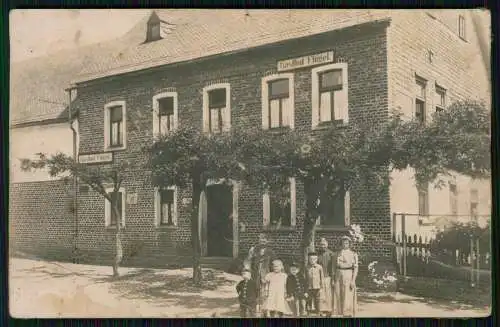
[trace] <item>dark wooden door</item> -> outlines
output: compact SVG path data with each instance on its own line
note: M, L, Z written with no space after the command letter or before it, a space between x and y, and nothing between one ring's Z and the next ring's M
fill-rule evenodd
M233 229L231 216L233 208L232 201L232 189L230 186L223 184L218 184L207 187L207 256L218 257L232 257L232 247Z

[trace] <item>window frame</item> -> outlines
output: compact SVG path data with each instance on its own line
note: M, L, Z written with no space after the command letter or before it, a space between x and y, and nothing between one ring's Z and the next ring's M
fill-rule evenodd
M465 41L466 39L466 20L464 15L459 15L458 18L458 35L461 39Z
M450 214L453 215L458 215L458 186L456 183L452 182L449 183L450 201ZM451 189L454 188L454 190Z
M155 213L154 218L154 223L155 227L164 228L175 228L178 223L178 200L177 202L178 193L177 186L169 186L163 188L155 187L154 192L154 207ZM172 221L172 225L166 224L162 224L161 217L161 189L166 190L173 190L173 204Z
M111 204L109 200L105 198L105 227L108 228L117 228L117 225L111 225ZM120 187L117 192L121 192L122 196L122 201L121 226L122 228L125 227L126 215L126 192L124 187ZM106 193L108 194L113 192L114 188L110 187L105 189Z
M231 90L230 83L218 83L205 86L203 89L203 118L202 125L204 133L213 133L226 132L230 131L231 127ZM222 124L221 128L219 132L212 131L210 122L211 116L209 99L209 95L211 91L217 90L218 89L225 89L226 95L226 105L224 109L226 109L226 116L222 117ZM227 121L227 126L223 124Z
M172 131L168 131L166 134L170 133L174 131L178 128L178 92L164 92L157 94L152 98L153 104L153 139L157 139L161 136L160 123L160 100L167 98L173 98L173 105L174 109L173 118L173 123L174 127Z
M417 185L418 205L418 213L419 217L423 217L428 218L430 212L429 203L429 185L430 184L426 183L424 185L418 186ZM421 212L421 198L423 195L424 205L423 212Z
M427 120L427 85L428 81L423 78L416 76L415 81L415 85L420 88L420 91L424 90L423 91L423 95L421 94L415 94L414 110L414 114L415 118L419 119L417 108L420 103L423 107L423 113L421 113L422 117L420 120L420 123L425 124Z
M294 177L289 178L290 190L290 226L285 226L281 225L279 229L295 229L297 221L296 212L296 181ZM262 196L263 202L263 228L268 229L272 228L270 212L271 212L271 198L269 190L265 190Z
M436 101L435 107L435 111L438 112L443 111L446 109L447 97L446 99L447 94L447 90L439 85L437 84L435 84L435 90L436 100L440 100L438 101Z
M344 225L336 225L322 224L321 221L321 213L319 214L318 215L316 223L316 227L317 229L326 230L342 230L348 228L348 227L350 223L350 191L346 190L344 194Z
M261 81L261 85L262 127L265 130L278 130L282 128L287 128L294 129L295 125L295 94L294 73L280 73L276 74L273 74L263 77ZM288 79L288 94L290 103L289 124L271 128L270 125L271 106L270 105L271 100L270 93L270 84L274 81ZM281 107L281 100L280 102L280 109ZM279 111L282 113L282 110Z
M312 129L315 129L325 124L336 122L347 124L349 120L349 105L348 92L349 88L348 77L348 65L346 62L336 63L321 66L311 69L312 93L312 114L311 121ZM321 94L321 84L320 75L334 70L340 70L342 74L342 88L339 95L344 99L343 102L345 103L346 107L338 114L340 118L338 120L334 115L330 121L319 121L320 114ZM335 108L333 108L333 112L335 113Z
M126 112L127 114L126 102L122 100L117 101L113 101L105 104L104 107L104 151L113 151L122 150L126 149L127 145L127 117ZM122 145L120 146L111 146L111 117L110 113L111 109L115 107L119 107L120 105L122 109L122 127L121 125Z

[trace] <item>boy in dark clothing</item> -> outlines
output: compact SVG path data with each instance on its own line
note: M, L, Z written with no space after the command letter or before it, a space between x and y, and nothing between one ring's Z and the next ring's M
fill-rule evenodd
M294 316L305 316L306 312L306 308L307 294L306 289L307 285L303 274L301 274L299 266L296 262L292 262L290 269L290 273L287 278L286 288L287 292L287 299L290 303L294 314Z
M236 287L239 299L240 307L240 313L242 318L255 317L256 312L257 298L258 293L257 288L255 281L251 279L251 273L249 269L243 269L242 274L243 280L238 283Z

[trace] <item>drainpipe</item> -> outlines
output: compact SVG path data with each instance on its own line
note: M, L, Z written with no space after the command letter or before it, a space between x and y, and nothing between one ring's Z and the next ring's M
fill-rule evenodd
M74 234L73 257L73 263L79 263L79 261L77 253L78 249L77 245L78 239L78 221L77 198L77 192L78 182L76 174L73 178L73 207L74 229ZM72 124L74 120L72 116L72 92L75 87L71 87L65 90L68 92L69 103L68 106L69 117L68 115L68 121L71 131L72 129L73 149L73 158L76 163L77 161L77 132Z

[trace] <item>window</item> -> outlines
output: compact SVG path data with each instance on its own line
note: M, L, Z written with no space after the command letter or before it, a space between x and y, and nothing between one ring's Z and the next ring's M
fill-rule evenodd
M435 86L436 98L436 109L435 107L436 112L438 112L443 111L446 107L446 90L443 88L437 85Z
M287 73L283 74L266 76L262 80L262 124L264 129L280 128L287 127L294 128L294 80L293 73Z
M295 180L294 178L290 178L287 183L287 185L283 185L283 193L266 191L263 196L263 208L264 226L283 227L293 227L296 223L296 199Z
M124 149L126 146L126 107L124 101L114 101L105 105L105 111L104 142L105 140L104 150L115 150Z
M466 25L465 18L463 15L459 15L458 22L458 29L459 37L465 40L466 38Z
M416 89L415 110L415 116L419 122L424 123L425 123L426 119L426 81L422 79L418 78L416 79L416 83L417 91Z
M159 136L163 136L176 129L178 124L178 98L176 92L166 92L157 95L153 97L153 135L155 138Z
M155 224L158 226L173 226L177 225L177 192L176 187L167 187L169 188L157 189L155 191L155 209L156 217Z
M450 197L450 211L452 215L457 215L458 213L458 198L457 185L453 183L450 183L449 185Z
M479 201L479 197L478 190L476 189L471 189L470 192L470 214L472 218L476 218L477 220Z
M418 188L418 212L419 216L428 216L429 214L429 190L428 192L429 187L427 183Z
M338 63L319 67L312 70L312 127L335 121L340 121L346 123L348 119L347 63Z
M105 190L111 196L113 203L117 203L118 213L121 217L121 225L124 226L125 224L125 192L124 188L121 188L115 193L112 187ZM118 217L117 213L112 208L110 201L106 199L105 202L105 227L112 227L117 225Z
M319 220L318 224L322 226L332 226L343 227L347 225L347 219L349 207L349 192L344 193L340 192L334 195L327 194L323 195L319 203Z
M222 84L216 84L204 88L203 93L204 97L203 104L203 127L205 132L211 132L215 133L230 130L231 125L230 100L230 86L227 82Z
M147 24L147 29L146 42L150 42L160 40L161 38L161 22L159 18L156 13L153 13L150 18Z

